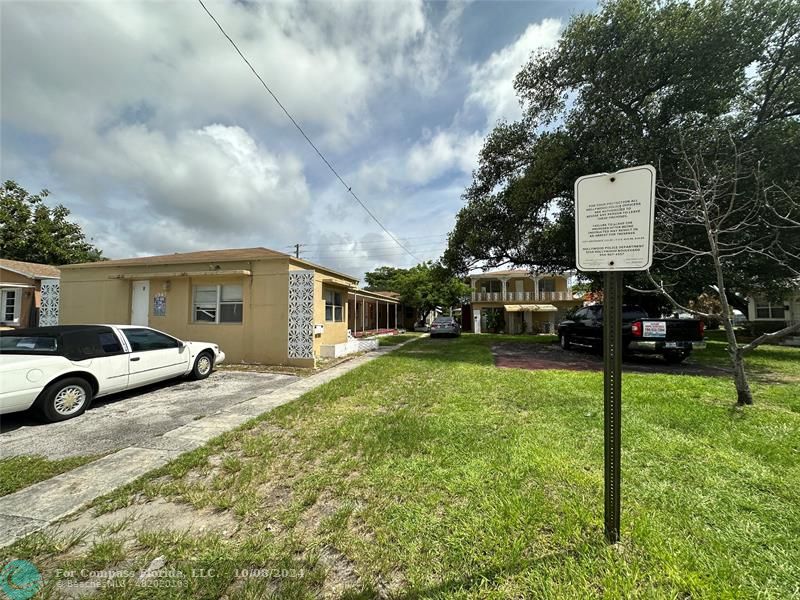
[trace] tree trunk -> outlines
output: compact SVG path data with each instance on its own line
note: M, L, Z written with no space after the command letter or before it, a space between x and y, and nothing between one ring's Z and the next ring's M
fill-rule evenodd
M734 381L737 393L737 405L753 405L753 400L746 374L744 366L744 356L738 345L729 312L723 312L723 325L725 329L728 346L727 350L730 357L734 372ZM727 301L723 292L720 296L723 306L723 311L727 310Z
M732 357L734 368L734 377L737 394L737 405L741 406L753 404L753 399L749 384L745 372L743 356L740 350L737 347L732 353Z
M737 392L737 405L741 406L754 404L744 366L744 355L737 342L732 320L732 311L728 299L724 276L719 254L719 246L716 231L709 219L708 207L701 196L703 206L706 229L717 281L717 289L720 300L724 326L728 343L728 352L734 368L734 381Z

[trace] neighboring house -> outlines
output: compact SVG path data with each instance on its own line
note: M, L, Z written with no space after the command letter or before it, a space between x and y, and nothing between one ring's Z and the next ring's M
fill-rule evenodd
M316 357L332 354L330 347L348 342L348 293L356 288L357 278L275 251L260 247L194 252L63 266L61 278L61 324L96 323L145 325L167 332L179 338L218 343L231 362L314 366Z
M775 331L790 325L800 322L800 286L788 294L780 301L771 301L756 297L748 298L748 319L751 324L755 325L754 332ZM792 345L800 345L800 335L795 335L784 342Z
M469 276L472 288L471 303L472 330L476 333L486 332L499 322L503 323L502 330L506 333L552 333L556 331L557 325L569 310L582 304L581 300L575 298L569 288L568 275L534 274L522 269L473 274Z
M397 320L399 328L403 328L411 330L421 322L429 326L437 316L439 316L442 312L440 308L435 308L428 313L425 319L420 321L418 311L413 307L400 302L400 293L395 291L359 290L359 294L372 294L379 298L389 297L399 303Z
M41 324L57 324L58 285L60 269L48 265L3 259L0 259L0 328L11 328L33 327ZM42 293L43 285L45 290L44 307L42 305ZM54 290L54 295L48 291Z

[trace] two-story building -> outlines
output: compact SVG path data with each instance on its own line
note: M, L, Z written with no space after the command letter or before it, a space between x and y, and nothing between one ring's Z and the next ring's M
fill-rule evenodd
M582 301L575 298L569 287L568 275L554 274L536 274L524 269L508 270L473 274L469 277L472 289L471 299L472 329L475 333L494 331L516 334L521 333L555 333L558 323L570 309L581 305Z

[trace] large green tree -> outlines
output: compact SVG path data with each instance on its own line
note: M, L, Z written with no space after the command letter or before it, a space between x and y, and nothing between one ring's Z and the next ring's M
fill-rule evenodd
M424 262L408 269L400 269L392 267L381 267L364 275L369 289L398 292L401 302L416 309L418 319L424 319L436 308L448 309L460 305L470 292L470 287L437 263Z
M573 17L556 48L534 55L516 77L515 86L525 114L519 122L499 124L486 138L472 182L464 194L465 205L458 215L443 262L458 273L477 265L493 266L508 264L557 271L574 268L573 188L576 177L650 162L658 168L661 185L675 185L683 175L682 144L693 142L692 152L716 152L719 140L735 139L739 154L764 182L778 184L796 198L798 170L800 95L800 4L783 0L717 0L694 2L643 0L619 0L602 3L599 12ZM784 263L754 258L740 265L728 285L740 297L761 287L776 295L795 275ZM709 286L710 262L699 260L685 267L673 290L683 299L696 297ZM658 229L659 236L696 238L698 232ZM676 262L659 256L655 271ZM757 191L754 178L738 192Z
M634 288L659 291L670 303L684 303L710 290L726 296L723 302L743 310L746 295L760 293L776 299L797 281L800 270L800 208L798 204L800 164L800 3L790 0L613 0L602 3L597 13L578 15L570 21L555 49L533 55L515 79L515 88L525 111L520 122L500 123L487 137L444 256L444 263L458 273L473 267L507 264L558 271L574 268L574 180L581 175L649 163L655 165L659 175L656 209L656 257L651 273L625 277ZM738 372L742 370L740 350L731 331L728 348ZM740 401L749 402L749 389L739 388Z
M87 241L84 233L79 225L69 220L70 211L61 204L51 207L45 204L44 200L49 194L46 189L35 195L30 194L14 181L9 180L5 182L0 190L0 257L8 259L29 262L56 265L102 260L102 252Z

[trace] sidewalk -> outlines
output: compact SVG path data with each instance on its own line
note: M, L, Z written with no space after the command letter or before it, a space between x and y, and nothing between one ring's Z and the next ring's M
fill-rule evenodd
M98 460L0 498L0 549L77 511L96 498L109 493L154 469L162 466L180 455L203 445L213 438L238 427L257 416L296 399L317 387L415 340L409 340L395 346L386 346L364 355L357 357L268 393L229 407L215 414L174 429L149 444L125 448Z

